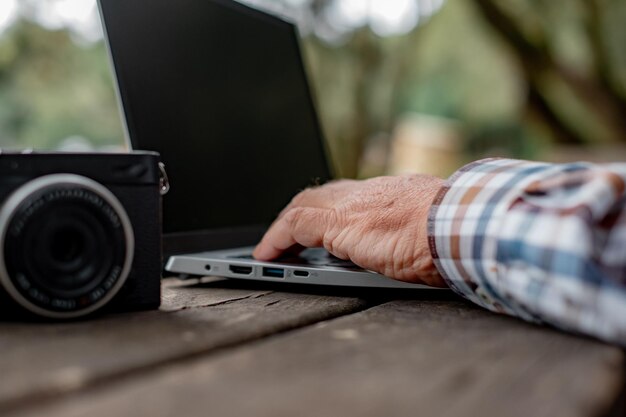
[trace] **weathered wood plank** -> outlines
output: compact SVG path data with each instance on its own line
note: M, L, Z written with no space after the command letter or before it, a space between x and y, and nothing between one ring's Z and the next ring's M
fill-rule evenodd
M368 305L365 301L355 298L274 292L260 287L249 289L242 283L211 282L202 284L167 282L164 286L164 305L161 311L121 314L72 323L0 323L0 414L25 404L30 404L101 381L182 358L202 354L359 310Z
M268 294L272 292L271 287L254 286L248 285L244 282L230 281L224 278L210 277L206 277L201 279L182 281L175 279L169 279L163 280L161 311L176 311L191 308L204 307L237 301L241 299L260 297ZM210 290L204 290L203 288L210 288Z
M444 416L597 416L608 410L623 386L624 356L618 348L488 313L458 301L405 300L392 302L344 317L204 358L197 358L130 377L123 381L86 390L82 394L24 412L21 416L40 415L43 411L47 417L131 415L169 416L238 416L253 415L258 417L347 415L370 416L408 416L421 415ZM202 308L193 313L202 316Z

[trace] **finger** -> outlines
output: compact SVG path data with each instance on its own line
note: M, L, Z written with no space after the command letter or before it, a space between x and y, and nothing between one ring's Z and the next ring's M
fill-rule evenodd
M296 245L301 245L305 247L317 247L322 246L324 236L330 224L330 210L305 207L298 207L291 210L273 224L255 249L253 255L256 259L263 260L268 260L275 259Z

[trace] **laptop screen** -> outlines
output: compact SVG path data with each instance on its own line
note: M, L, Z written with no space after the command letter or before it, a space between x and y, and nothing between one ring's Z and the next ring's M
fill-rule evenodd
M218 238L223 231L256 229L254 236L248 235L248 240L258 239L260 233L299 190L318 181L326 181L330 176L319 126L303 65L295 27L287 22L229 0L100 0L100 6L115 70L130 141L134 149L159 151L166 166L172 187L164 201L163 228L166 235L206 235ZM218 242L207 248L221 247ZM205 239L199 239L198 244L203 246ZM229 242L234 246L243 242Z

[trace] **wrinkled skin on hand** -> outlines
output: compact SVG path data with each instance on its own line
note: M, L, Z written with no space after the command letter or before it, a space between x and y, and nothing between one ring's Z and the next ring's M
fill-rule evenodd
M338 258L349 260L363 268L371 270L399 280L441 287L447 286L434 266L428 245L427 230L428 211L435 196L444 183L442 179L424 175L410 175L394 177L381 177L363 181L341 180L305 190L296 196L275 221L254 251L255 258L262 260L272 260L286 253L298 252L304 247L323 247Z

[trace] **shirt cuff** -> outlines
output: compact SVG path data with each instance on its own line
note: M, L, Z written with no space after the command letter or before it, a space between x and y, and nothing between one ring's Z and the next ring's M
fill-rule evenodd
M507 297L503 296L498 286L496 263L497 233L503 218L511 204L521 195L525 186L555 166L550 164L508 159L486 159L471 163L463 167L450 177L445 186L440 190L431 207L428 222L429 246L436 267L451 289L469 300L490 310L519 316L528 320L537 321L533 314Z

